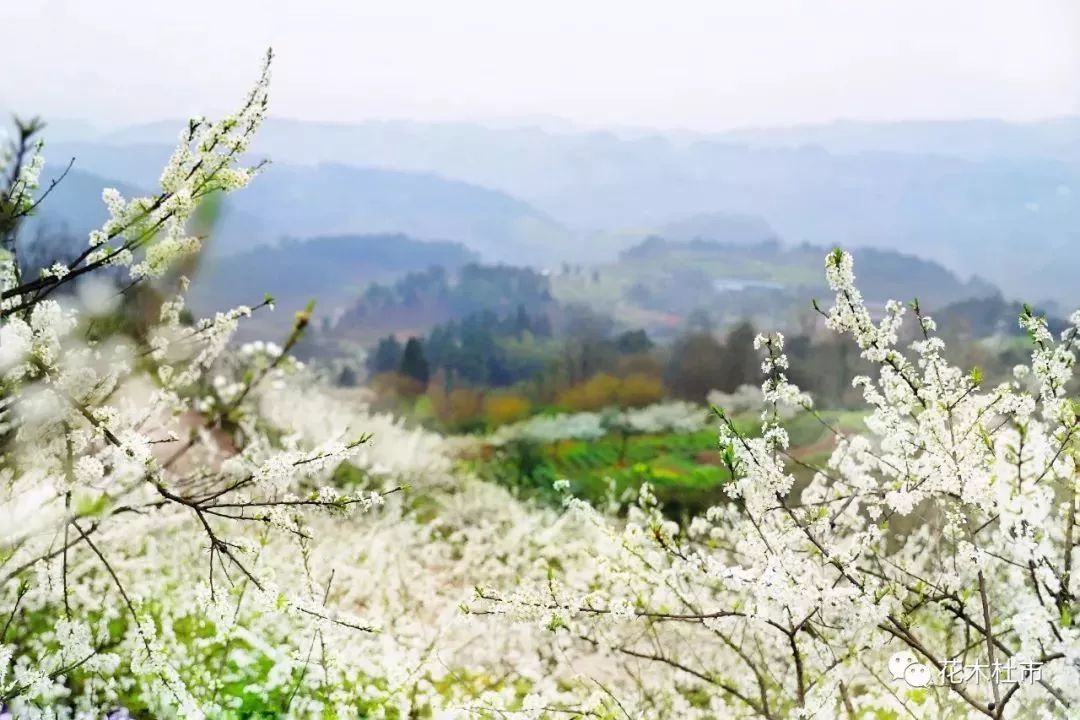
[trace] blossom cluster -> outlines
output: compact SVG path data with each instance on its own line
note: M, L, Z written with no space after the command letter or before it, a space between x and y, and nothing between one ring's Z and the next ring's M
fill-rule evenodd
M1029 309L1019 320L1033 342L1032 358L1010 381L986 388L981 373L952 366L931 317L894 302L877 322L863 303L848 253L830 253L824 272L835 296L826 323L852 337L875 372L852 379L868 405L863 435L836 434L835 448L822 464L792 454L782 419L794 406L827 421L788 379L782 335L759 336L764 380L759 391L715 397L719 455L731 476L715 506L693 518L666 511L646 484L632 506L612 512L567 495L571 482L559 481L563 507L537 504L475 477L457 464L453 441L370 409L359 396L327 387L290 355L311 319L304 311L281 343L231 344L236 329L250 314L271 309L269 299L187 323L184 280L171 272L201 241L189 223L200 200L244 186L257 168L238 167L267 108L267 71L238 113L216 122L190 121L153 197L128 200L106 191L109 218L80 256L25 281L10 250L0 266L0 718L237 717L803 718L912 717L1059 718L1080 706L1077 441L1080 431L1074 372L1080 314L1057 336ZM705 407L665 402L648 408L535 418L499 429L488 441L587 439L619 433L697 432L707 426ZM95 329L117 308L88 283L99 270L120 265L136 287L152 284L166 296L143 333L101 333ZM987 667L1039 667L1039 677L1023 683L967 683L944 669L985 663ZM37 191L40 146L33 146L3 197ZM899 683L889 664L897 657L945 679L930 687ZM732 414L760 409L759 431L748 434ZM909 309L917 324L914 343L899 343Z
M140 712L190 718L222 713L244 695L226 691L214 664L231 666L262 654L257 628L327 626L352 632L372 632L372 623L328 604L329 595L313 590L306 562L313 514L346 518L383 507L391 486L335 487L328 480L339 464L355 456L368 439L358 428L310 442L283 433L260 414L260 395L303 369L287 356L307 326L302 315L281 347L265 344L253 352L230 350L230 340L240 321L268 304L237 308L191 324L184 320L186 280L168 272L200 245L189 229L198 204L212 195L242 188L257 169L238 166L266 112L270 56L261 76L238 113L214 122L193 118L163 173L158 195L128 200L112 189L102 194L109 216L79 256L32 279L21 279L14 241L1 259L4 282L0 311L0 623L0 704L17 718L89 717L133 704ZM153 284L154 291L169 294L144 333L102 332L117 303L87 302L105 267L128 266L130 286L105 292L114 296ZM35 197L42 160L38 144L3 191L12 236L21 217L45 197ZM260 561L266 551L291 559L272 564ZM265 656L289 652L284 645ZM294 682L293 671L278 680Z
M676 684L662 692L623 685L618 705L642 716L663 716L679 703L678 717L937 717L1064 718L1080 703L1080 631L1075 624L1080 583L1072 569L1077 559L1078 419L1073 372L1080 316L1057 338L1029 311L1020 319L1035 343L1030 368L1014 381L984 388L981 373L949 365L933 323L914 302L918 339L905 349L897 345L906 307L890 302L885 317L874 323L855 285L852 258L839 250L828 257L825 271L836 300L827 315L830 327L851 335L877 373L852 379L867 402L866 434L850 437L837 432L834 452L821 466L791 456L778 411L764 411L760 433L746 435L721 412L720 449L733 478L726 488L730 500L683 524L668 518L647 487L624 522L570 497L566 511L591 527L594 534L588 561L562 556L542 584L484 588L472 608L551 628L554 637L604 652L632 676L643 662L672 673ZM902 651L933 672L957 662L1039 666L1039 678L1020 684L948 682L931 690L898 683L887 671L889 659ZM788 382L781 336L759 337L757 344L764 354L762 395L773 408L794 404L814 412L807 398ZM810 481L796 481L795 466L811 471Z

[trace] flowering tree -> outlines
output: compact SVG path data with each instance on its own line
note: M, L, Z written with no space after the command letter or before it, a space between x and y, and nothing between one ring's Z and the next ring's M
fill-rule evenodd
M244 187L260 169L240 164L266 112L270 55L261 76L238 112L215 122L195 117L184 130L153 197L125 199L115 190L103 191L109 218L74 259L59 260L35 279L21 277L16 237L20 222L45 200L52 186L40 193L38 179L43 163L38 123L22 124L0 163L6 183L0 193L0 489L0 702L22 717L72 715L132 703L151 711L195 717L238 698L227 686L232 649L258 647L249 631L269 612L291 627L300 619L366 633L373 628L327 608L328 581L305 572L305 552L312 538L304 514L313 511L342 515L382 503L382 491L341 492L324 485L329 470L362 448L366 435L324 437L317 445L278 433L259 415L259 391L296 370L287 354L303 333L309 316L301 313L282 347L264 344L236 354L226 348L239 320L272 302L235 309L192 324L182 323L186 280L169 273L179 259L198 251L202 239L189 232L189 220L202 200ZM172 293L144 340L99 331L101 305L80 307L67 288L126 273L118 298L145 284ZM290 553L296 563L260 561L269 547L275 555Z
M778 419L781 407L796 405L813 412L809 399L787 381L782 336L758 337L757 344L765 353L761 436L746 437L719 408L721 453L730 472L729 501L682 528L662 514L647 487L625 525L572 498L566 504L595 538L588 563L563 560L537 588L506 592L482 586L471 609L537 622L563 638L604 652L631 676L641 677L643 662L673 671L671 688L628 690L619 703L642 712L704 717L1018 717L1063 717L1080 702L1080 633L1074 624L1080 583L1072 570L1076 557L1078 406L1068 395L1080 325L1080 312L1059 339L1051 336L1044 320L1027 311L1020 320L1035 342L1031 365L1015 369L1015 380L987 389L978 370L966 372L947 363L933 321L912 304L920 338L906 352L897 344L905 307L891 302L883 319L875 324L855 286L851 256L838 250L828 256L825 270L836 301L826 316L829 327L851 335L878 374L854 379L870 408L866 436L837 436L836 449L807 486L796 489L787 436Z
M1031 363L997 388L948 363L932 320L912 304L919 339L904 349L899 339L905 308L893 302L875 323L855 287L851 256L836 251L825 264L836 297L826 322L853 337L877 373L854 379L869 405L866 436L838 436L835 451L822 467L792 456L781 420L792 406L814 413L809 399L788 382L781 335L757 339L765 355L761 433L748 436L719 408L721 458L730 473L729 501L681 526L664 515L647 485L625 518L567 497L564 512L531 504L455 468L446 440L339 401L288 356L310 319L302 312L282 344L228 345L238 322L271 301L186 324L179 261L201 246L189 222L201 200L245 186L260 170L242 162L266 109L270 61L238 113L215 122L191 120L152 197L131 199L105 191L110 217L75 258L59 259L35 279L21 276L19 225L51 192L37 186L43 160L38 123L20 124L0 167L0 718L115 718L128 709L147 717L249 716L258 712L295 717L546 717L1064 718L1080 701L1080 645L1075 572L1078 408L1070 396L1080 317L1057 339L1030 310L1020 319L1035 343ZM637 433L698 428L700 408L672 403L610 417L588 414L531 420L499 430L492 442L598 437L616 420ZM149 329L135 337L101 329L111 302L148 285L167 296ZM403 481L426 483L422 500L407 504L396 491ZM104 296L92 283L102 275L124 283ZM809 484L796 485L793 463L813 472ZM508 631L505 615L531 623Z

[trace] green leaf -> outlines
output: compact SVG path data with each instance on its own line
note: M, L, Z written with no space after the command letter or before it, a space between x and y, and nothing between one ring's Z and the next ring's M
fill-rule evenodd
M79 499L75 507L75 514L78 516L86 516L91 517L101 515L105 510L108 505L109 497L104 493L92 498L83 497Z

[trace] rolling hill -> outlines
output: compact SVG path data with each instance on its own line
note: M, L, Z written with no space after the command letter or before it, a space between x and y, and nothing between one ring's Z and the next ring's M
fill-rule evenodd
M547 263L560 248L573 248L572 233L546 214L505 193L431 174L329 163L313 165L273 164L244 190L228 199L211 247L213 253L228 254L275 242L281 238L339 234L402 233L418 238L460 241L489 261ZM50 147L50 158L76 158L76 166L83 175L114 178L132 188L152 188L171 148L154 144L111 145L102 143L61 143ZM82 218L83 195L79 195L78 208L67 208L69 198L56 197L48 210L61 218ZM110 181L100 180L95 197Z
M675 136L659 133L553 132L535 127L486 127L476 124L387 121L341 124L272 120L258 139L258 151L287 162L337 162L438 175L503 190L593 241L551 249L580 261L610 260L622 246L621 230L651 228L690 216L714 213L764 216L782 237L819 245L894 249L939 261L958 273L976 273L994 281L1007 293L1037 301L1051 296L1069 305L1080 300L1067 268L1080 264L1080 210L1074 198L1080 189L1080 121L1065 119L1027 124L975 121L931 123L856 123ZM119 130L108 137L116 143L160 139L170 123Z
M697 316L721 325L750 318L760 327L790 327L815 318L809 304L816 296L826 307L832 298L824 280L824 259L828 248L806 244L787 246L775 239L756 242L751 236L741 240L718 242L698 237L688 241L672 241L653 235L621 253L619 260L583 271L571 267L552 277L552 293L559 302L584 304L611 314L630 327L645 327L658 336L674 334ZM977 278L964 281L940 264L896 251L864 248L854 250L857 278L869 305L878 312L887 299L909 300L917 296L922 306L931 312L956 301L993 296L999 291L991 284Z
M477 260L478 256L459 243L423 241L400 234L327 236L302 240L287 239L275 245L258 247L241 253L204 258L191 286L191 306L202 314L242 304L255 305L269 292L282 312L259 318L260 326L286 331L294 313L312 299L316 300L318 317L332 317L355 302L365 288L375 282L389 282L405 274L437 266L451 270Z

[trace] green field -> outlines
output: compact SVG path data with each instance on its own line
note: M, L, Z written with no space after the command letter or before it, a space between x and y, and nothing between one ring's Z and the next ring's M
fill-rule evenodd
M484 477L517 488L526 493L553 500L558 497L552 486L559 479L569 480L569 493L596 503L602 503L613 499L624 503L633 499L642 484L648 481L671 516L699 512L725 498L723 487L731 475L720 459L716 428L693 433L622 436L611 434L595 440L566 440L544 444L518 442L499 448L490 448L478 462L478 470ZM810 413L803 413L785 422L791 441L791 454L806 464L819 464L827 458L835 435ZM821 414L822 419L841 432L849 432L861 426L861 413L846 411L829 411ZM758 429L757 419L751 415L740 418L736 423L742 432L753 435ZM789 465L799 481L807 480L812 473L804 466L793 462Z

